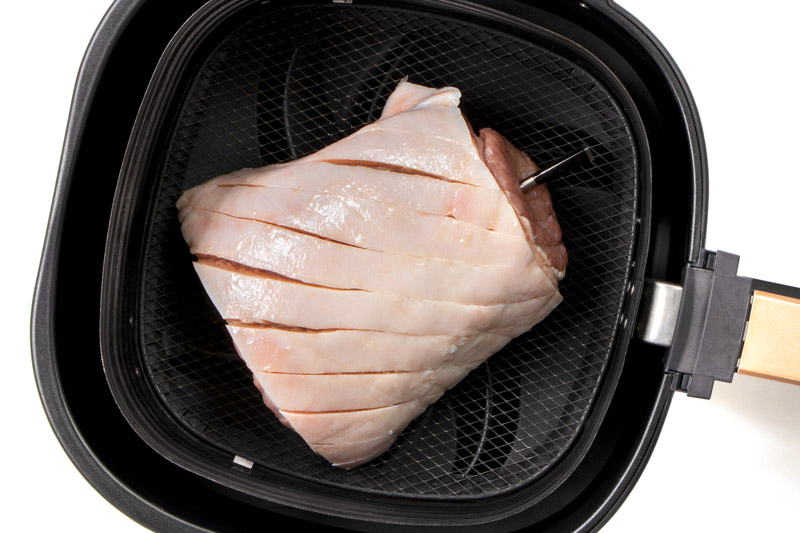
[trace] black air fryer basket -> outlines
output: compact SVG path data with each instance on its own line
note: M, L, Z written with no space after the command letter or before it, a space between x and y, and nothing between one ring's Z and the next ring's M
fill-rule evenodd
M541 530L592 530L603 524L627 494L650 453L674 389L704 396L719 372L697 363L688 370L685 347L678 358L641 330L653 290L651 279L679 284L694 267L714 273L714 255L702 250L705 215L705 157L699 123L687 88L667 54L645 29L612 2L433 1L295 2L237 0L157 3L152 0L116 1L91 44L79 79L37 291L34 313L34 359L42 398L55 431L79 469L115 505L151 529L247 530L274 517L366 530L399 527L503 531L534 525ZM494 127L543 167L587 144L595 154L593 164L571 170L550 187L569 255L568 274L559 287L565 300L546 320L496 354L416 419L383 456L351 471L332 468L268 410L191 267L191 256L182 238L175 203L184 190L231 171L289 161L314 152L377 119L388 95L402 78L425 86L455 86L462 90L462 109L474 127ZM85 212L75 199L92 188L104 198L98 210ZM75 271L63 253L82 253L93 267ZM76 334L64 334L88 316L96 319Z

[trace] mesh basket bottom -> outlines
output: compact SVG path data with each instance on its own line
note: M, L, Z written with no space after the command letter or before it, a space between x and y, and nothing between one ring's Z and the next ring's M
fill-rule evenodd
M439 498L485 497L529 483L552 467L575 440L588 413L612 351L623 302L634 238L638 179L634 143L627 120L608 90L590 73L541 44L444 16L384 7L297 5L251 19L220 41L197 72L183 100L159 174L146 227L138 320L141 354L150 381L176 420L209 444L273 469L302 479L379 494ZM288 161L318 150L377 118L389 93L405 75L411 82L433 86L455 85L462 90L462 109L475 128L492 126L544 167L584 141L596 151L595 166L567 174L551 192L569 254L568 274L560 286L565 301L543 322L505 347L411 423L388 452L366 465L349 471L331 468L266 409L248 371L239 359L221 321L192 270L191 258L181 235L174 202L184 190L230 171Z

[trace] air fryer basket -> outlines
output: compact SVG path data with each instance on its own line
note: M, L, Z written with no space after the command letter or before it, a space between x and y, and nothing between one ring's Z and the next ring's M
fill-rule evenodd
M229 488L274 502L286 487L325 486L330 494L452 503L495 497L520 489L529 490L528 506L565 478L591 442L615 386L630 336L626 310L638 297L644 262L649 169L643 125L624 89L602 62L570 41L528 23L457 3L424 2L355 4L239 1L207 3L182 29L165 54L149 88L128 147L111 215L102 286L101 347L108 382L119 407L140 436L166 458ZM597 154L593 165L574 170L550 188L569 254L568 274L560 286L565 301L546 320L496 354L414 421L385 455L350 472L330 467L268 411L191 267L191 257L181 235L174 202L184 190L223 173L291 160L318 150L376 119L389 93L404 76L414 83L461 88L463 111L474 127L492 126L543 166L585 142ZM252 469L232 463L236 456L254 461ZM297 505L314 508L310 500Z

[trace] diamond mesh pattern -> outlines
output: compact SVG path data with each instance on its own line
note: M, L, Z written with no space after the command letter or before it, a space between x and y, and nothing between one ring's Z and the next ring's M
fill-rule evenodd
M575 64L530 42L452 19L389 8L296 5L250 21L224 39L207 58L186 95L160 173L147 226L140 300L140 337L146 369L168 408L185 426L215 446L292 475L354 489L419 497L480 497L528 483L551 467L567 450L581 428L610 355L619 320L632 251L636 215L637 169L632 135L619 107L597 81ZM387 96L405 75L413 82L434 86L455 85L463 91L462 109L475 128L491 125L544 166L585 141L596 149L595 166L570 173L551 188L569 255L568 273L560 288L565 302L533 331L513 341L417 418L384 456L352 471L331 468L265 407L248 371L238 358L220 319L193 272L189 252L181 236L175 203L182 191L218 175L240 169L287 161L317 151L378 117Z

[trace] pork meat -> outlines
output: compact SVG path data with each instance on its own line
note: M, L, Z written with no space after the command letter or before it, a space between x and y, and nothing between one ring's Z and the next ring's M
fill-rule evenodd
M477 136L459 110L460 90L450 87L435 89L402 81L388 99L380 119L316 153L289 163L233 172L186 191L177 202L183 235L196 259L195 271L227 326L238 353L249 368L268 408L333 465L348 468L362 464L385 452L413 419L494 353L548 315L562 300L557 283L565 274L567 256L546 184L523 194L517 181L537 168L530 158L492 129L482 129Z

